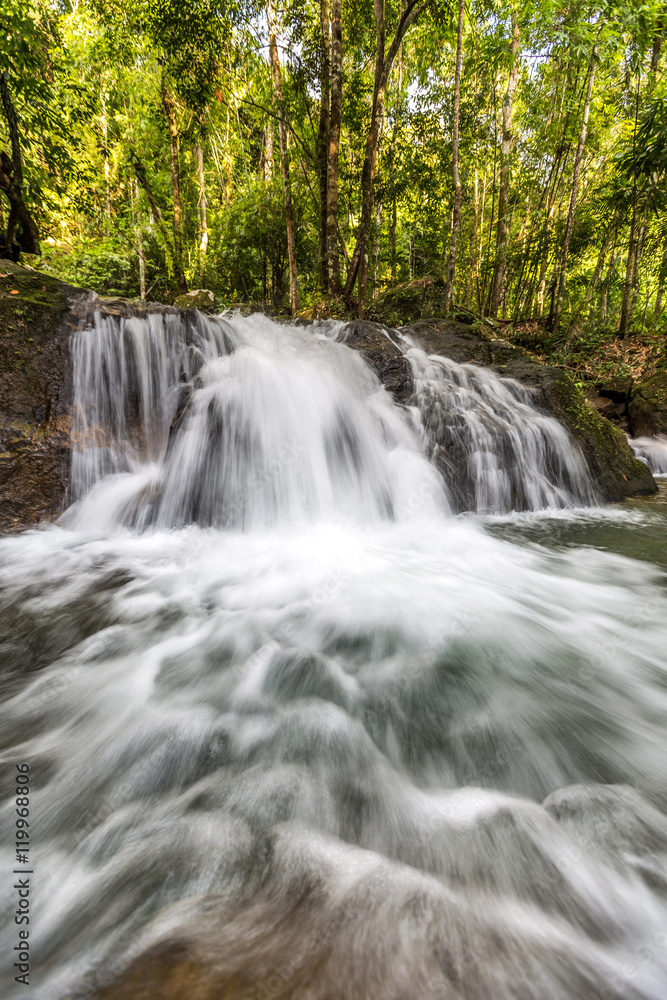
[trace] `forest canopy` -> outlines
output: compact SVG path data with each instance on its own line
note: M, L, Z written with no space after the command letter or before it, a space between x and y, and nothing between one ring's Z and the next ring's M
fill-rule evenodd
M667 273L667 97L662 55L667 19L663 2L540 2L333 0L257 4L252 0L4 0L0 13L0 63L3 103L0 119L0 222L6 254L21 248L30 264L102 293L167 301L190 288L211 288L220 305L256 301L279 311L366 310L375 296L400 283L427 276L443 284L446 307L479 316L533 320L572 336L599 328L624 337L633 330L664 328Z

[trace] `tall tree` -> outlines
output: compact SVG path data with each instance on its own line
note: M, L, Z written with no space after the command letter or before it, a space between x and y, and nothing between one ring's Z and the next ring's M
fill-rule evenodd
M4 151L0 151L0 189L6 196L10 204L4 240L7 256L15 256L15 245L27 253L36 254L40 252L39 234L36 224L24 202L23 193L23 165L20 136L16 113L9 89L8 72L0 72L0 97L9 133L11 148L11 159Z
M513 132L513 120L514 100L519 78L519 63L518 58L521 38L519 24L512 12L512 35L510 53L510 68L507 89L502 102L502 114L503 126L501 148L496 247L496 259L490 298L490 314L494 317L498 315L506 274L506 263L510 226L510 184L511 156L514 137Z
M579 188L581 166L587 134L591 102L597 65L597 44L592 51L582 117L581 129L574 164L569 205L568 213L561 257L557 291L553 316L553 329L557 330L560 326L565 288L569 252Z
M452 229L450 247L445 286L445 311L449 310L455 285L457 254L457 241L460 222L462 191L459 170L459 119L463 46L463 30L465 7L465 0L460 0L458 16L454 95L452 130L452 176L454 188L454 201L452 219Z
M327 216L326 225L327 243L328 289L330 295L334 296L340 294L341 286L338 240L339 149L342 112L342 0L332 0L331 9L331 92L327 168Z
M419 16L430 6L431 0L405 0L393 37L387 48L386 43L386 21L384 0L374 0L374 12L376 35L376 52L373 93L370 123L366 140L361 180L361 216L357 232L355 247L348 272L344 293L345 300L349 305L355 284L359 277L358 300L358 313L363 315L368 266L368 249L370 228L372 220L378 143L386 89L387 84L394 60L404 37Z
M161 97L169 132L173 212L172 216L173 224L174 276L178 295L184 295L188 290L183 264L182 215L179 138L176 117L176 111L173 98L169 91L163 70L161 77Z
M318 138L319 207L320 212L319 219L318 287L326 291L328 283L327 246L327 208L329 132L330 126L330 98L331 48L329 6L329 0L320 0L320 38L321 48L320 81L320 108Z
M272 0L266 5L269 34L269 46L273 86L279 113L279 131L280 151L284 196L284 206L287 236L290 296L290 304L293 315L300 309L293 210L287 138L286 112L282 86L281 69L278 52L277 37L277 21L276 8Z

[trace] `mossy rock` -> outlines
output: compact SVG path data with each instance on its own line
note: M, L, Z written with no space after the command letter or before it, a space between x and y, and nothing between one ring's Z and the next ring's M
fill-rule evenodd
M603 500L617 502L631 495L657 493L656 484L647 466L635 458L621 429L600 415L574 384L568 373L562 369L541 364L525 350L495 336L493 331L480 324L471 326L444 319L427 319L418 321L402 330L428 352L445 356L459 363L470 363L492 367L500 376L513 378L535 391L535 403L557 418L568 428L579 445ZM360 350L362 345L350 344Z
M0 531L12 530L58 516L63 507L69 471L69 407L71 387L71 373L68 339L76 322L71 311L74 303L86 300L93 294L68 285L44 273L23 268L6 260L0 260Z
M175 308L182 309L196 309L203 312L212 313L216 311L216 300L213 292L206 289L196 289L176 298L173 304Z
M424 317L441 315L444 309L444 282L439 278L425 277L394 286L372 300L366 311L368 319L390 327L397 328L414 322Z
M658 434L667 435L667 371L661 370L646 381L635 386L632 392L628 410L632 432L636 436L653 436Z

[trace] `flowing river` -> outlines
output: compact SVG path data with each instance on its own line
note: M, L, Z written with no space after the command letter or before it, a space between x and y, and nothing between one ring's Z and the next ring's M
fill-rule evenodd
M667 993L667 507L662 498L603 508L567 431L535 408L526 390L489 372L431 357L404 341L416 383L410 407L397 406L334 324L303 328L276 325L263 317L212 319L158 313L124 320L105 317L73 336L75 437L70 506L61 522L0 540L3 811L0 960L6 998L28 995L15 977L14 770L18 762L31 766L30 984L39 1000L191 997L206 1000L665 1000Z

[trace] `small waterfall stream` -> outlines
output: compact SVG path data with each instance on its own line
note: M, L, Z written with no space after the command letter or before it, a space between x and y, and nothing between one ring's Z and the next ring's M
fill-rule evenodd
M405 342L415 379L415 397L400 408L334 325L286 328L263 318L183 317L168 311L123 320L103 316L73 337L75 403L71 506L60 524L0 539L0 738L7 775L21 761L30 763L33 842L31 980L39 1000L113 1000L190 995L231 1000L665 1000L667 984L667 597L659 568L597 548L522 544L498 536L498 514L566 523L631 525L642 513L585 509L595 498L582 460L559 424L539 411L521 386L480 369L431 357ZM7 999L25 995L12 967L14 896L0 894L0 972ZM14 789L7 777L0 814L2 871L13 867Z

